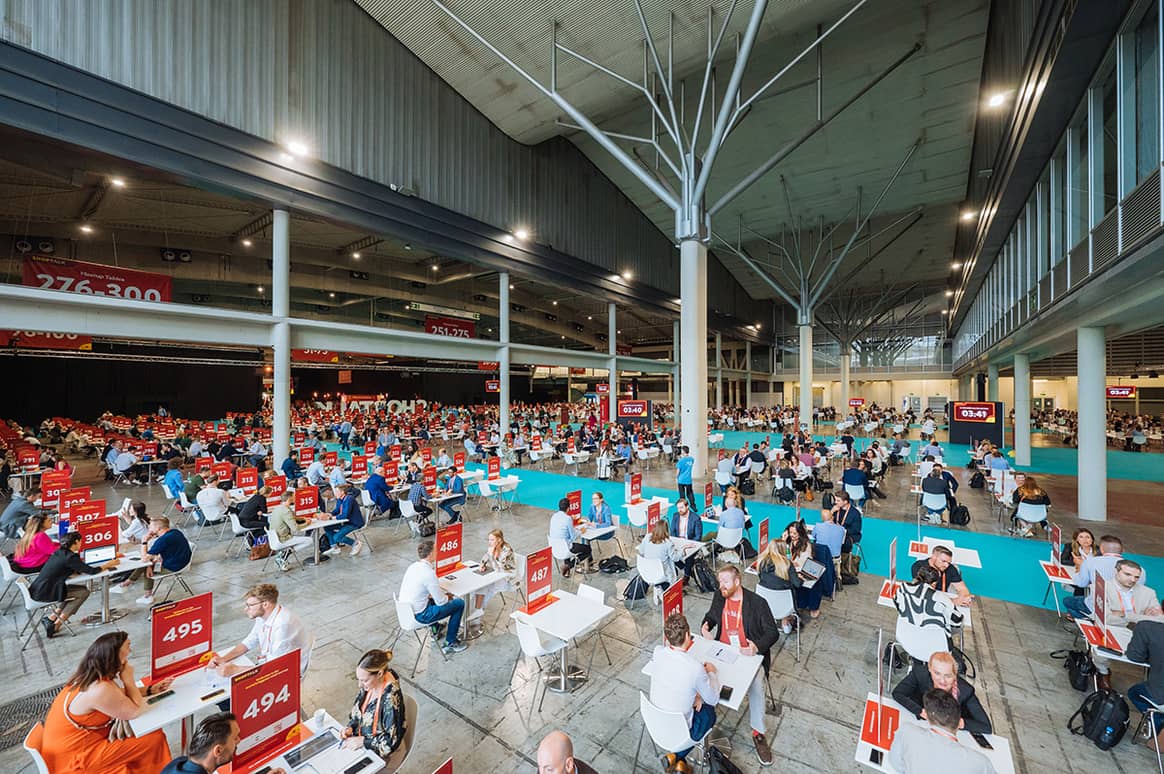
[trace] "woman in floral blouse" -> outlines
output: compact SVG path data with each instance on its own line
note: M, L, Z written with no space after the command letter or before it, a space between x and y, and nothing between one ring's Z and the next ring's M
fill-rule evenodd
M392 656L391 651L374 649L363 654L356 668L356 676L360 689L349 715L349 723L342 733L344 747L348 749L364 748L372 751L382 758L387 758L403 741L405 733L405 717L404 700L398 676L389 666Z
M502 572L512 576L516 566L514 553L510 545L506 542L501 529L492 529L488 535L488 547L481 561L483 571ZM484 588L476 597L476 610L482 610L496 593L508 591L513 588L511 580L507 578L495 582Z

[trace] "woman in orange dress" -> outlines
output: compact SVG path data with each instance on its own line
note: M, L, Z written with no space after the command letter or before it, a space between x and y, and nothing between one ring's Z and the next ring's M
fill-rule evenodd
M172 680L161 681L142 692L136 685L133 667L127 662L131 651L127 633L120 631L101 635L88 648L75 672L55 699L46 716L41 751L49 770L55 774L85 773L90 774L137 774L160 771L171 758L165 733L160 728L140 738L121 739L114 725L138 717L147 706L144 696L167 690Z

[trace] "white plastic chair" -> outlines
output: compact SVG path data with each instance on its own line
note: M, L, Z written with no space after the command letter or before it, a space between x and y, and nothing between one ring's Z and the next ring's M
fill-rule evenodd
M313 548L313 543L311 539L304 536L294 536L286 543L282 542L274 532L269 529L266 532L271 553L263 564L264 572L272 557L285 552L288 559L293 559L299 563L301 570L303 565L297 553L298 547Z
M34 635L39 639L39 634L36 617L36 612L55 606L55 601L43 602L33 599L30 594L29 585L21 579L14 582L22 598L28 617L27 621L18 633L18 637L23 637L27 630L28 636L22 643L21 651L26 649Z
M533 658L541 672L540 658L558 654L568 646L567 642L544 634L527 622L520 619L515 619L516 629L520 650L510 678L511 683L516 673L517 666L523 658ZM538 711L540 712L545 699L546 687L544 681L539 681L541 690L541 699L538 703ZM539 686L535 685L535 699ZM533 711L531 702L530 716Z
M725 487L731 486L734 480L734 476L727 471L717 470L714 477L716 484L722 488Z
M742 543L744 528L721 528L716 532L715 542L721 549L728 550L734 550ZM713 565L717 565L718 557L718 552L713 552Z
M360 506L364 509L366 522L370 523L375 518L384 514L379 507L373 500L370 494L367 490L360 490Z
M43 757L41 750L43 743L44 726L41 722L37 722L29 731L24 740L23 747L32 759L37 772L37 774L51 774L46 762Z
M1047 518L1047 505L1024 502L1020 502L1017 506L1012 518L1032 526L1039 524L1045 525Z
M929 475L936 463L935 461L923 460L917 464L917 472L919 477L923 478Z
M201 512L197 505L189 500L184 491L180 494L179 501L179 511L183 514L184 518L182 526L187 524L193 514Z
M559 571L563 572L563 565L575 559L574 555L570 549L571 547L567 540L556 538L552 538L547 534L547 543L551 547L553 558L559 563Z
M231 548L237 541L242 540L242 548L236 551L235 559L241 554L241 551L247 547L246 537L251 531L241 525L238 515L232 512L228 514L233 535L231 542L227 545L226 553L229 554Z
M699 740L691 739L690 728L683 713L664 711L655 706L644 693L640 692L640 713L644 725L643 730L648 733L655 747L669 753L673 753L692 748L698 748L700 761L705 755L704 742L707 738L707 733ZM643 735L641 731L633 770L637 768L637 762Z
M923 492L921 498L921 507L925 510L928 515L936 515L940 517L941 513L947 509L948 503L944 494L938 493Z
M911 623L903 617L898 617L895 632L895 642L890 645L900 645L910 657L923 663L928 663L930 657L937 652L948 652L949 648L948 636L946 630L940 626L919 626ZM890 679L892 676L892 658L890 664Z
M636 555L636 570L639 576L647 586L653 595L657 594L656 584L668 583L666 572L661 560ZM631 600L631 607L633 607L636 600Z
M394 592L393 599L396 611L399 627L396 635L388 649L393 651L402 634L409 632L413 633L418 642L418 652L410 675L414 677L426 642L429 638L430 633L427 625L416 620L414 611L409 603L398 599ZM447 657L441 649L442 656L447 662Z
M0 553L0 577L4 584L4 589L0 596L0 602L4 599L12 589L14 583L23 578L27 579L35 577L35 573L25 574L18 573L14 571L6 556Z
M198 545L197 541L190 544L190 559L185 567L176 571L168 571L163 574L156 576L153 597L155 603L167 601L176 586L180 585L189 596L194 596L193 592L183 576L186 571L193 565L194 558ZM159 597L159 590L167 581L170 583L166 595Z
M844 491L849 495L850 499L860 507L861 507L866 499L866 492L864 487L860 485L850 484L844 484Z
M417 702L410 694L406 694L404 698L405 710L405 733L400 745L385 761L386 771L390 774L401 771L408 759L413 748L416 728L419 724L419 714Z
M789 589L780 591L769 589L758 584L755 589L756 593L766 601L774 618L778 625L785 618L792 616L796 622L796 660L799 661L800 655L800 617L796 611L793 592Z
M418 521L419 515L416 511L412 502L404 496L397 501L401 512L401 519L408 523L411 533L415 536L419 536L419 530Z
M762 474L765 468L765 463L757 460L750 460L750 473L752 477L757 478Z
M583 583L579 583L576 593L579 598L601 605L605 605L605 595L602 590L588 584ZM600 628L593 630L598 641L602 646L608 661L608 665L612 665L612 661L607 650L600 625ZM594 655L594 650L597 646L597 644L592 648L590 660L592 666ZM592 630L588 629L579 636L583 636ZM577 636L574 643L577 647Z

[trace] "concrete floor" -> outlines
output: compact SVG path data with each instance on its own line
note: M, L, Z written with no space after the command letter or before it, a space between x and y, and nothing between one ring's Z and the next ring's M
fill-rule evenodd
M537 743L548 730L561 727L574 738L577 755L605 774L630 773L641 728L637 692L649 690L649 680L639 672L662 635L659 609L640 603L633 613L622 608L604 631L613 666L598 653L591 681L571 696L547 694L542 712L531 712L536 683L525 666L508 682L518 645L512 630L494 628L446 663L430 645L413 680L407 674L417 654L415 639L402 638L396 649L396 666L421 711L416 748L405 770L427 774L452 755L458 771L533 772ZM317 635L317 648L304 683L305 709L326 708L336 715L346 712L355 694L354 663L365 649L386 645L397 632L390 599L414 553L414 540L393 522L379 521L368 530L376 552L264 578L259 564L225 557L226 544L205 533L189 578L195 590L216 592L215 638L218 648L230 647L250 630L241 610L241 594L253 583L272 579L280 585L284 601ZM746 713L721 713L719 729L731 733L735 761L745 771L842 772L867 770L853 761L864 695L876 685L875 648L879 626L891 634L895 613L873 603L880 579L868 576L824 605L822 618L804 627L800 662L795 661L794 640L781 638L771 681L780 710L766 719L776 762L769 770L758 766L750 741ZM1066 731L1067 720L1084 697L1070 688L1060 662L1048 658L1049 651L1070 647L1073 639L1049 611L980 598L965 648L977 667L976 687L1000 735L1010 738L1017 772L1141 772L1155 769L1151 753L1126 741L1107 754ZM10 700L63 682L100 628L34 645L21 655L14 635L15 615L0 620L0 676ZM549 512L521 504L500 517L481 508L470 509L464 535L469 557L482 550L488 530L500 525L518 552L542 546ZM161 487L121 487L115 492L96 480L94 463L81 463L77 481L95 483L95 494L114 502L127 495L144 499L155 513L163 504ZM905 475L889 479L890 495L874 516L913 520ZM117 624L131 634L139 672L146 667L149 625L140 607ZM1117 528L1139 552L1164 544L1161 528L1127 521ZM0 751L0 771L33 771L25 753L18 747ZM707 595L690 594L686 606L695 629L709 602ZM1137 672L1116 665L1113 681L1120 690L1139 678ZM586 580L612 595L617 576L593 575ZM673 480L669 471L646 473L645 484L666 487ZM647 738L639 761L646 771L659 771ZM491 624L501 611L501 599L494 599L485 620ZM976 519L972 527L989 531L997 529L990 519ZM1074 516L1060 506L1057 515L1066 528ZM180 738L175 727L167 730L172 745Z

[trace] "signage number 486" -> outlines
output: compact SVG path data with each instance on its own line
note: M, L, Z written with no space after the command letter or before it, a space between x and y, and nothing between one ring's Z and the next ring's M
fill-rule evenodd
M440 547L440 551L445 552L454 550L458 547L459 543L458 541L447 541L442 543Z
M272 692L266 692L260 698L252 700L243 715L243 719L252 719L256 717L261 713L266 713L276 704L283 703L290 700L290 693L288 685L283 685L277 695Z

